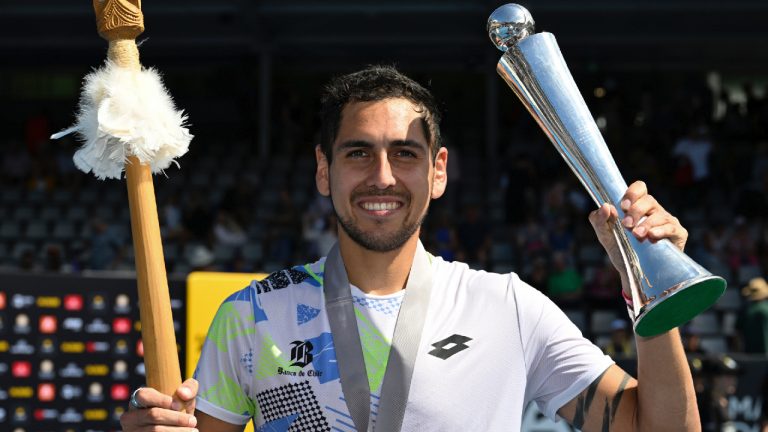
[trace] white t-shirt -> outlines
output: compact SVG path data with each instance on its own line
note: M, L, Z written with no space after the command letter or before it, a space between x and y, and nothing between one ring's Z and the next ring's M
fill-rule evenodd
M578 330L550 300L512 274L501 275L468 269L465 264L447 262L432 256L433 286L403 423L402 431L499 431L520 430L522 412L531 400L548 416L556 419L556 411L592 383L612 362ZM244 424L253 417L257 431L355 431L341 389L330 327L325 310L322 285L324 260L275 273L228 297L213 320L195 375L200 382L197 409L230 423ZM368 296L353 287L356 313L371 391L371 414L375 422L382 380L402 293L382 297Z

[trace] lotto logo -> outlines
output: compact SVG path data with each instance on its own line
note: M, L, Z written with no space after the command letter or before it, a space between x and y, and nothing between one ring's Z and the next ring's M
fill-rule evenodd
M83 306L83 299L82 295L73 294L64 296L64 309L72 311L77 311L82 310Z

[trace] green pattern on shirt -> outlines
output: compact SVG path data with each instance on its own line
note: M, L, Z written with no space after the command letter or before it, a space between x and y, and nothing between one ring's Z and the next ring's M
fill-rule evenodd
M201 393L202 398L213 404L218 406L231 412L252 416L257 415L257 408L256 403L247 396L235 380L227 376L224 372L220 372L218 376L219 379L217 383Z
M310 276L322 286L323 286L324 282L324 277L318 275L311 270L310 264L305 264L304 268ZM322 273L324 270L324 262L320 269Z
M214 343L219 351L225 353L229 350L227 342L244 335L250 335L255 333L255 329L244 327L244 322L253 322L254 319L252 311L247 317L242 317L241 313L235 306L235 302L228 302L221 305L212 323L207 336L210 341Z
M386 369L391 343L367 318L367 317L355 307L355 313L357 318L368 379L371 392L375 393L378 392L381 386Z
M289 371L299 372L301 368L297 366L291 367L289 361L283 358L282 353L270 335L264 335L262 342L262 346L259 352L259 356L257 364L257 368L254 372L255 379L263 379L278 375L278 368Z

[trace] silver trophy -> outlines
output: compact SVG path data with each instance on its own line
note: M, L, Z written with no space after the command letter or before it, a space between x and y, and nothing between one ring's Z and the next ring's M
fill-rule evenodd
M613 204L619 213L620 221L624 216L619 204L627 187L593 118L569 71L553 35L545 32L534 34L534 22L529 12L523 7L515 4L507 4L496 9L488 19L487 29L492 42L504 53L497 65L498 72L520 99L599 206L605 203ZM685 323L714 304L726 288L725 279L711 274L666 240L655 243L639 241L617 221L612 228L619 245L632 291L633 305L629 310L637 334L645 337L657 335Z

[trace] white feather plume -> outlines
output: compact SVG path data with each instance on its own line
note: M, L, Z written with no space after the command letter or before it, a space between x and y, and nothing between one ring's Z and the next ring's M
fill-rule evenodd
M76 131L83 145L74 155L75 165L84 172L93 172L98 179L113 178L120 179L128 156L136 156L142 164L150 165L152 172L157 173L167 168L179 157L187 152L192 137L187 128L187 117L181 110L177 110L158 73L152 68L137 71L119 67L108 60L105 65L85 77L76 124L68 129L53 135L55 139Z

